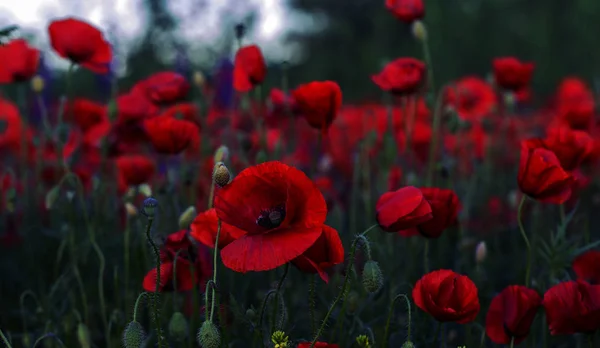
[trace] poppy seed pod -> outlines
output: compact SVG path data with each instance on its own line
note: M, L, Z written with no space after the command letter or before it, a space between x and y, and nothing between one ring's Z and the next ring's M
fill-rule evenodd
M362 274L362 279L363 285L366 291L370 293L377 292L383 285L383 277L382 272L377 262L370 260L365 263L364 268Z
M136 321L131 321L127 326L124 331L123 336L123 344L125 348L138 348L142 347L143 342L145 338L145 332L141 324Z
M214 323L210 321L205 321L202 325L197 334L197 341L200 346L204 348L216 348L220 347L221 343L221 337L220 333L218 329Z
M231 182L231 175L228 169L223 162L219 162L215 164L213 172L213 182L220 187L224 187L225 186Z
M175 312L172 316L169 325L169 333L172 338L178 341L183 341L187 337L188 331L188 327L186 319L184 315L180 312Z

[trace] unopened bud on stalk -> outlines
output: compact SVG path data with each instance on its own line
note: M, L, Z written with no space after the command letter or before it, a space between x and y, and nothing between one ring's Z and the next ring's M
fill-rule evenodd
M45 86L45 84L44 80L41 76L37 75L31 79L31 84L32 90L36 93L41 93L43 90Z
M77 337L79 344L80 347L85 348L91 348L91 339L89 330L87 326L83 323L79 323L78 325L77 332Z
M370 293L377 292L383 285L383 277L382 272L377 262L370 260L365 263L364 268L362 274L362 279L363 285L366 291Z
M145 337L145 333L143 328L141 324L136 321L131 321L127 326L124 331L123 336L123 344L125 348L141 348L143 344Z
M180 229L184 229L188 227L194 219L196 215L196 209L194 206L190 206L181 214L178 221Z
M427 29L425 25L422 21L418 20L413 22L412 27L412 33L414 37L418 40L422 42L426 41L428 36Z
M132 217L137 215L138 214L138 210L135 206L135 205L130 202L126 202L125 205L125 209L128 216Z
M151 197L148 198L143 201L143 212L147 217L152 218L155 216L156 208L158 205L158 201L155 199Z
M282 331L276 331L272 334L271 339L272 343L273 343L275 348L284 348L288 347L289 339L289 337Z
M475 258L477 263L481 263L486 260L487 253L487 249L485 241L482 241L477 244L475 252Z
M219 162L215 164L213 171L213 182L220 187L223 187L230 183L231 179L231 175L228 169L223 162Z
M364 335L359 335L356 339L357 345L361 348L371 348L371 345L368 336Z
M138 186L138 191L142 194L147 197L151 197L152 195L152 188L147 184L143 184Z
M203 73L199 71L195 71L193 75L193 82L197 87L201 87L205 85L206 79Z
M197 334L197 341L200 346L204 348L219 348L221 344L221 336L219 331L215 324L211 321L205 321L202 325Z
M227 146L222 145L215 151L214 158L214 163L223 162L225 162L229 157L229 150Z
M169 333L172 338L180 342L186 339L188 332L188 325L185 316L180 312L175 312L171 318L169 325Z

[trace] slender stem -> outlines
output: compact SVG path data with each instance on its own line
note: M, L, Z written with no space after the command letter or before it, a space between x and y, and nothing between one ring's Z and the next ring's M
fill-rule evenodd
M510 348L513 348L514 346L515 337L513 337L515 336L511 337L510 346Z
M524 228L522 220L522 213L523 207L528 196L523 195L518 208L518 213L517 217L519 229L526 246L527 250L527 261L525 281L525 286L529 288L530 281L531 265L532 259L532 255L530 243Z
M148 294L149 293L143 292L139 294L134 305L133 314L133 321L137 321L138 309L141 302Z
M221 229L222 224L220 219L218 219L218 225L216 237L215 241L215 245L213 257L213 282L211 304L210 318L209 321L213 321L215 303L216 299L215 285L217 280L217 261L219 240ZM214 185L211 186L214 188Z
M38 344L43 340L47 338L52 338L57 342L58 342L61 347L65 347L64 343L53 333L47 333L42 336L38 338L35 342L33 346L33 348L37 347Z
M0 330L0 337L6 346L6 348L12 348L12 346L6 337L1 329Z
M351 270L354 263L355 255L357 246L359 241L369 232L378 226L376 223L366 230L359 235L353 242L352 246L348 260L348 264L346 268L346 273L342 287L340 292L331 305L322 323L313 339L309 348L313 348L321 335L326 325L328 320L337 304L343 297L345 302L346 297L348 292L347 289L349 283Z
M442 114L442 109L444 101L444 95L447 88L442 88L439 93L437 98L433 116L432 129L432 133L430 147L429 152L427 172L426 181L426 187L431 187L434 183L434 179L435 159L436 151L438 146L440 135L439 136L440 131Z
M407 306L408 325L407 326L407 341L411 341L411 307L409 298L404 294L399 294L395 296L391 303L387 318L382 345L382 347L387 347L387 342L389 335L389 331L391 320L394 310L394 306L396 302L399 298L404 298Z
M566 217L565 208L564 204L560 204L559 207L560 221L562 225L564 225L566 220Z
M429 40L428 38L422 41L423 54L424 58L424 59L428 69L427 73L429 89L433 91L435 91L434 80L434 72L432 64L432 60L430 50L429 44Z
M434 348L438 347L439 345L439 338L441 330L442 324L441 322L437 322L436 330L435 331L433 343L431 347Z
M423 258L424 266L425 273L429 273L429 257L428 259L429 253L429 239L425 239L424 242L424 254Z
M316 325L315 302L316 279L315 275L310 275L309 287L309 291L308 295L309 299L309 312L311 332L311 335L314 335L316 332Z
M124 238L124 278L125 304L126 308L129 308L129 284L130 262L130 246L131 224L130 219L128 214L126 214L125 221L126 227L125 225Z
M289 262L285 264L284 268L284 272L279 281L275 290L275 304L273 314L274 312L273 319L273 324L271 329L271 333L275 331L275 328L276 318L278 314L279 304L279 298L282 286L286 278L289 271L290 264Z
M154 218L149 215L146 231L146 237L148 241L151 245L155 255L156 269L156 278L155 291L153 295L153 302L152 300L154 322L156 327L158 339L158 347L161 348L163 347L163 340L162 331L158 307L159 293L160 284L161 280L161 274L160 265L161 267L160 253L158 248L155 243L150 234Z

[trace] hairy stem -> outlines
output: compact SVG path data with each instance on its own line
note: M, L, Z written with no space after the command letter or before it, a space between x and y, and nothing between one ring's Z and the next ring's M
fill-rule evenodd
M157 331L158 341L158 347L161 348L163 347L163 340L162 331L159 312L158 308L159 296L159 291L161 278L161 274L160 265L161 267L160 253L158 248L151 236L151 230L154 219L153 217L149 216L146 231L146 237L152 248L155 255L156 271L156 278L155 291L153 295L152 307L153 311L153 317L155 326Z
M411 337L411 308L410 301L407 295L403 294L399 294L395 296L391 303L389 311L387 318L386 323L383 340L382 347L387 347L387 342L389 335L389 331L391 320L394 310L394 306L396 302L399 298L403 298L405 300L407 307L408 322L407 329L407 341L410 341Z
M527 262L525 280L525 286L529 288L530 282L531 267L532 259L532 255L531 246L523 225L522 218L522 213L523 209L527 196L523 195L523 196L518 207L518 213L517 217L519 229L522 237L525 243L527 250Z

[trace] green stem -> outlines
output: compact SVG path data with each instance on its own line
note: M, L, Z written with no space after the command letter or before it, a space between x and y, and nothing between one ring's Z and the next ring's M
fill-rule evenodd
M510 348L513 348L514 346L515 337L513 336L511 339L510 344Z
M129 309L129 284L130 262L130 246L131 224L129 214L126 214L126 218L125 222L126 224L124 234L124 284L125 307Z
M133 314L133 320L134 322L137 321L137 318L139 306L141 302L148 294L149 293L143 292L139 294L134 305Z
M2 330L0 330L0 337L6 346L6 348L12 348L12 346L4 334Z
M523 225L522 218L522 213L523 207L528 196L524 195L523 196L518 207L518 213L517 217L519 229L526 246L527 250L527 262L525 280L525 286L529 288L530 281L531 265L532 259L532 255L531 246Z
M52 338L57 342L58 342L61 347L65 347L64 343L54 334L52 333L47 333L42 336L38 338L35 342L33 346L33 348L37 347L38 344L43 340L47 338Z
M395 296L391 303L387 318L382 345L383 348L387 347L387 343L389 335L389 331L392 315L393 317L394 306L396 302L399 298L404 298L407 305L408 324L407 327L407 337L406 341L411 341L411 308L410 301L407 295L403 294L398 294L400 295Z
M345 302L348 293L347 288L349 283L351 271L354 262L356 250L358 243L366 234L377 227L379 226L376 223L366 230L359 235L353 242L352 246L348 260L348 264L346 268L346 272L342 288L340 292L331 305L322 323L313 339L309 348L313 348L321 335L326 325L328 320L337 304L343 297Z
M316 332L316 325L315 302L316 293L315 295L316 282L316 278L315 275L310 275L309 287L309 291L308 295L309 299L309 313L310 319L311 335L314 335Z
M422 46L424 59L428 69L427 73L429 89L435 92L434 79L434 70L433 70L431 54L429 44L429 40L427 37L426 39L422 41Z
M441 330L442 324L441 322L437 322L436 330L435 331L433 343L431 347L434 348L439 347L439 338Z
M212 321L214 316L214 310L216 299L216 295L215 286L217 279L217 261L219 240L221 229L222 223L220 219L218 219L218 225L213 256L213 282L212 291L211 306L210 317L209 321ZM213 188L216 185L212 185Z
M289 262L285 264L284 268L284 272L279 281L275 290L275 300L274 298L275 304L273 314L273 322L271 330L272 334L275 330L276 319L278 314L279 304L279 298L282 286L286 278L289 271L290 264Z
M438 95L433 116L432 129L432 133L430 146L429 153L427 171L426 182L425 187L431 187L434 183L434 177L433 177L435 166L435 159L436 151L438 146L440 135L439 136L441 125L442 111L444 103L444 95L447 88L443 88Z
M152 300L154 323L157 331L158 341L158 347L161 348L163 347L163 338L161 325L159 313L158 309L159 291L160 284L161 280L160 269L161 263L159 250L155 243L150 234L154 218L149 215L146 231L146 237L152 248L155 255L156 271L156 280L155 291L153 295L153 302Z

